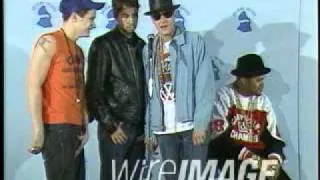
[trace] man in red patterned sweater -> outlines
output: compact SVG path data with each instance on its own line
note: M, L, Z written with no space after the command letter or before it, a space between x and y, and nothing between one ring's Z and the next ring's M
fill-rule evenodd
M233 83L219 89L216 94L213 111L213 115L210 127L211 133L213 139L210 145L209 159L219 159L220 168L224 164L225 160L229 159L235 160L235 171L237 180L237 174L243 160L252 160L258 164L258 172L261 167L261 160L266 159L272 159L277 160L276 171L276 176L272 178L281 180L290 179L281 167L285 159L283 152L285 142L280 138L277 127L277 120L270 101L268 97L262 93L264 82L264 75L270 72L270 68L265 67L260 56L253 54L248 54L239 58L237 64L237 68L231 71L231 74L237 77ZM244 171L248 172L248 168Z

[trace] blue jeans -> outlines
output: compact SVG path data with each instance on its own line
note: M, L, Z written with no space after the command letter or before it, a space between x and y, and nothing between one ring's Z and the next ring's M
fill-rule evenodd
M202 169L206 163L207 155L207 144L193 145L192 138L193 130L186 131L172 134L157 135L157 137L159 144L162 161L163 162L167 160L171 160L175 163L176 169L175 174L167 174L164 176L166 180L178 180L182 160L188 160L188 164L185 170L186 174L185 179L188 179L189 166L192 160L200 160ZM160 166L160 172L174 172L174 168L172 163L166 163L165 166L162 162L163 170ZM183 173L185 172L180 172Z

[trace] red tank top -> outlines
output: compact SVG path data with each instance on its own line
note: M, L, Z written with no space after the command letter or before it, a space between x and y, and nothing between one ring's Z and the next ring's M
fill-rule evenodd
M84 73L83 75L84 67L84 57L81 48L72 41L67 39L62 29L54 32L46 34L55 38L56 42L56 51L52 58L50 67L45 81L42 87L43 99L43 121L47 124L66 124L83 125L83 93Z

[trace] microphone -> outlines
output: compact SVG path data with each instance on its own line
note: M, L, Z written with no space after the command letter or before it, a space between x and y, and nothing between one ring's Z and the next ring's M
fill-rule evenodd
M154 38L154 34L150 34L147 36L148 40L148 54L150 56L148 56L150 60L152 58L153 50L153 44Z
M150 101L152 96L153 86L153 79L152 74L153 68L153 59L152 61L153 54L153 50L154 34L150 34L147 36L148 42L148 56L149 60L148 65L148 93L149 97L148 100ZM152 153L149 148L147 148L147 152L146 157L147 162L146 163L147 169L149 169ZM151 108L148 113L148 121L149 121L148 125L148 129L149 129L147 133L147 137L149 138L151 134ZM144 175L146 175L145 173Z
M148 63L149 65L148 70L149 68L148 75L148 92L150 99L152 96L152 92L153 88L152 90L153 80L152 76L153 64L153 58L152 60L153 54L153 48L154 34L150 34L147 36L148 40L148 53L149 63Z

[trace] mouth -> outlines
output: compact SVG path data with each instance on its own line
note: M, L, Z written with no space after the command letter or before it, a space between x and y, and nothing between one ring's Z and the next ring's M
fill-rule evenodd
M162 29L165 29L169 26L167 25L160 25L159 27Z

